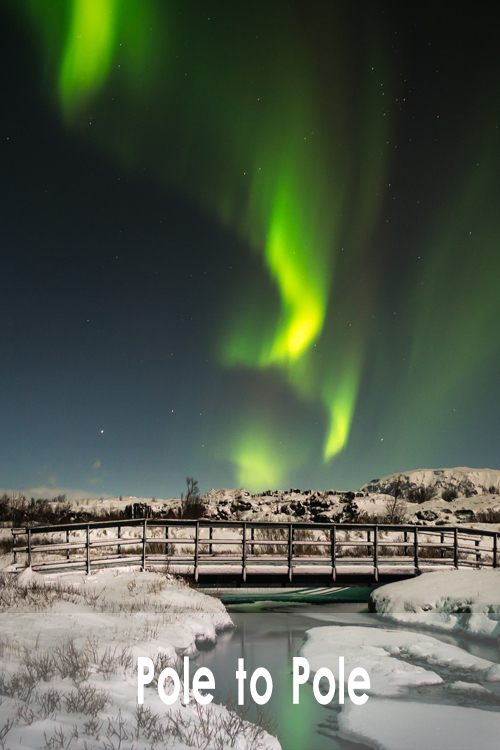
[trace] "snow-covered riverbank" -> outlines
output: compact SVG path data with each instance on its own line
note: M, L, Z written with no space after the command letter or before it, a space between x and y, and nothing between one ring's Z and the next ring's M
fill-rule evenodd
M194 658L200 648L216 643L218 633L232 626L232 621L222 604L166 574L128 569L99 571L88 577L80 573L40 576L27 569L17 579L4 575L0 581L0 741L11 750L42 748L108 748L143 750L166 743L172 748L199 747L229 748L237 740L239 748L279 750L279 742L264 731L216 705L200 706L194 701L185 706L179 701L167 710L155 689L147 689L147 700L142 708L137 705L137 657L150 656L156 664L156 673L166 666L178 667L184 654Z
M413 579L390 584L377 589L372 593L370 604L372 611L394 622L449 632L459 632L474 636L496 640L500 640L500 570L467 570L467 569L426 573Z

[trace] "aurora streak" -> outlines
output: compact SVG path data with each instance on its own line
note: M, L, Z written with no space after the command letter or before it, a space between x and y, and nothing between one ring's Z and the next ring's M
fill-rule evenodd
M377 407L372 429L379 444L387 434L410 445L412 424L432 425L493 353L478 333L498 311L495 288L498 271L495 215L477 227L474 220L495 180L496 120L477 130L477 138L489 128L485 148L463 147L462 178L450 194L448 213L443 211L421 232L400 232L396 242L420 261L400 273L409 277L404 288L384 288L380 278L392 261L385 258L393 227L388 218L397 179L390 176L397 145L392 139L397 127L402 76L387 52L387 40L374 12L352 27L340 2L333 9L328 71L306 33L301 33L301 17L280 0L264 11L257 9L241 22L238 8L230 5L208 17L196 3L148 0L54 0L49 11L44 0L26 0L22 10L41 41L44 91L68 129L120 164L130 175L146 175L165 190L180 194L214 220L234 240L235 252L247 251L252 272L238 277L218 304L220 325L213 332L212 351L226 374L245 372L247 385L215 452L233 463L237 482L252 489L287 483L288 471L314 454L324 465L346 450L351 441L362 394ZM281 427L274 396L262 396L268 378L278 379L287 395L287 409L308 410L320 436L305 449ZM466 277L470 292L458 309L449 306L455 290ZM424 364L429 351L442 376L432 379ZM350 36L363 37L363 55L351 51ZM379 404L377 394L390 382L389 404ZM360 411L357 451L362 451L364 416ZM426 392L424 407L412 394ZM404 319L405 334L395 327Z

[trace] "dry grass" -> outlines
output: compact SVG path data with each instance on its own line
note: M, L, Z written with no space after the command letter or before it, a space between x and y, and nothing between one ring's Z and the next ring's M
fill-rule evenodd
M119 709L116 715L102 716L102 712L113 709L110 693L88 682L92 669L96 663L111 674L133 673L134 663L126 649L99 649L98 641L89 639L82 648L69 638L50 651L37 648L21 650L16 670L10 675L0 673L0 704L5 697L15 701L15 715L11 716L0 729L0 749L7 750L6 740L13 727L30 725L39 721L51 722L53 729L44 732L45 750L68 750L75 740L81 739L84 748L100 750L118 750L122 747L133 747L136 742L142 747L170 746L176 741L192 747L216 750L240 747L242 740L248 750L260 750L264 747L265 733L276 729L275 722L263 711L258 711L257 722L249 723L246 709L239 708L230 698L226 711L218 711L216 707L192 704L193 714L178 709L170 711L163 716L153 713L149 707L137 706L133 722L127 721ZM51 680L60 679L71 679L75 687L62 693L50 684ZM165 654L157 653L154 658L156 675L166 666L174 666ZM62 710L79 718L80 724L69 727L61 714Z

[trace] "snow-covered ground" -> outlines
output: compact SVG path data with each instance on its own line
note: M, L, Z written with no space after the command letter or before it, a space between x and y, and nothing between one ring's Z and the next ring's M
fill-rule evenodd
M217 705L201 706L193 700L186 706L179 701L169 708L163 704L154 688L146 688L146 700L142 709L137 704L137 657L148 656L154 660L157 675L165 666L180 667L183 656L190 656L193 671L198 648L217 643L217 633L233 625L221 602L192 589L165 573L104 569L89 576L78 573L41 576L27 569L17 577L5 575L0 578L0 746L14 750L42 748L119 750L145 750L156 746L217 748L238 747L242 750L279 750L279 742L260 728Z
M436 705L422 702L376 699L372 699L363 706L348 705L340 714L338 719L340 735L352 741L357 741L380 750L461 750L497 750L500 734L500 713L469 707L449 705Z
M399 697L408 694L410 688L443 684L443 678L433 670L437 668L451 670L490 682L500 682L500 665L475 656L454 645L446 644L427 634L373 627L323 626L307 631L307 639L300 653L308 660L312 671L317 671L322 667L329 667L338 681L338 656L343 655L350 670L357 667L363 667L369 674L371 687L370 696Z
M471 635L500 641L500 570L465 570L429 572L412 579L389 584L376 589L371 596L371 608L383 617L395 622L450 632L461 632Z

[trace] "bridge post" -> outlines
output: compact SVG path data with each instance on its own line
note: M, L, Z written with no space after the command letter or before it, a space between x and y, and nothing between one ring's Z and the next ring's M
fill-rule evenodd
M16 539L16 535L15 535L13 530L12 529L13 545L13 562L15 566L17 563L17 558Z
M120 524L117 528L117 535L118 539L121 539L121 530L122 528ZM117 555L120 556L121 554L121 546L119 543L117 546Z
M458 569L459 565L458 554L458 530L456 526L454 529L454 567Z
M90 529L89 524L87 524L86 529L86 565L87 575L90 575Z
M443 532L442 532L440 536L440 541L441 545L440 550L440 558L443 559L444 557L445 551L443 547L445 540L445 536Z
M199 551L199 521L196 521L195 534L195 542L194 565L194 579L197 584L199 575L198 565Z
M146 567L146 548L147 526L147 517L145 517L143 523L143 527L142 550L142 570L145 571Z
M496 568L498 563L497 562L497 557L498 537L497 533L494 533L493 542L493 568Z
M69 529L67 529L66 532L66 543L67 545L66 558L69 562L70 557L69 540Z
M246 569L246 534L247 526L244 521L242 531L242 577L244 584L246 581L247 572Z
M165 556L168 557L169 555L169 548L168 541L166 541L165 544ZM168 540L169 538L169 529L168 524L165 528L165 539Z
M293 573L293 525L291 522L289 525L288 554L288 577L290 583L292 581Z
M481 553L479 548L480 542L480 541L478 538L476 541L475 539L476 555L476 562L480 562L481 560Z
M418 529L419 528L415 527L414 532L414 560L415 574L419 574L419 568L418 545Z
M374 534L373 555L373 559L374 575L375 581L378 581L379 574L378 567L378 527L374 526Z
M332 574L332 580L335 581L336 579L336 525L334 524L330 530L331 552Z
M213 530L212 526L210 526L209 531L209 539L212 540L213 538ZM209 555L212 555L213 547L212 543L211 545L210 543L208 546L209 551Z
M28 567L31 568L31 529L28 528L27 532L28 538Z

